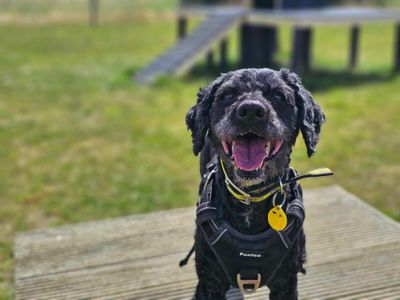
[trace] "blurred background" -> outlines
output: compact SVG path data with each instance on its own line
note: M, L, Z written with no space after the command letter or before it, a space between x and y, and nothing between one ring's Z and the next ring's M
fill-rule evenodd
M235 30L228 36L227 61L223 66L217 63L219 50L215 49L213 58L204 56L181 77L165 75L157 78L150 86L131 79L142 69L177 41L177 21L178 1L148 0L0 0L0 299L10 299L13 294L13 266L12 243L15 232L36 228L101 219L195 204L199 176L197 159L192 155L190 136L184 124L185 113L194 104L197 91L220 73L240 66L240 31ZM396 220L400 220L400 154L400 105L399 100L400 76L393 71L394 63L395 25L391 21L360 26L357 66L348 70L349 26L317 26L313 31L311 69L300 70L304 83L324 109L327 119L316 155L308 160L303 142L298 141L291 164L301 172L326 165L336 173L333 178L303 182L306 188L332 184L340 185ZM291 67L292 27L284 24L278 27L275 36L276 47L272 54L269 68ZM345 1L323 1L324 5L394 7L400 3L394 0ZM194 16L187 20L187 33L203 21L203 16ZM212 4L217 1L183 1L187 4ZM233 4L249 5L247 1L224 1Z

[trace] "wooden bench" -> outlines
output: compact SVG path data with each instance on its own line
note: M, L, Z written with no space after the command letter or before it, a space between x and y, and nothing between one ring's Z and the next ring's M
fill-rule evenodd
M311 48L312 29L318 26L323 26L342 25L351 27L350 34L350 41L348 67L353 70L357 62L360 26L366 24L381 22L391 22L395 24L394 49L394 71L400 71L400 9L396 8L357 8L337 7L335 8L313 9L291 10L263 11L254 11L248 14L246 22L254 24L274 25L287 24L292 25L298 30L303 31L309 35L308 39L294 39L292 47L292 59L291 63L294 70L304 71L311 68Z
M388 8L336 8L285 10L246 9L242 7L218 6L192 6L181 6L178 11L177 33L178 39L176 44L157 57L150 63L135 74L134 79L140 82L147 83L151 82L159 75L171 74L180 75L192 67L203 55L207 53L207 63L210 68L213 61L213 49L218 43L220 50L220 66L223 71L227 69L228 37L230 32L240 26L241 28L240 64L245 65L249 64L249 57L256 57L251 60L253 65L258 60L273 54L272 50L264 49L265 45L258 40L264 35L259 30L250 34L250 25L261 27L276 27L283 24L288 24L294 27L291 61L291 68L299 73L303 73L311 69L311 51L312 29L317 26L327 26L341 24L351 26L349 58L349 69L356 67L360 30L360 26L367 23L378 22L392 22L396 24L394 47L394 71L400 71L400 9ZM204 21L191 32L187 33L187 21L190 16L204 16ZM258 66L267 67L266 63L259 62Z
M302 9L291 10L289 9L280 9L268 10L256 9L248 9L242 20L243 24L247 24L271 26L277 26L285 24L293 27L300 36L294 35L292 47L291 62L291 67L295 70L302 72L309 70L311 67L311 49L312 29L316 27L338 25L350 26L350 37L349 58L348 65L350 69L356 67L359 40L360 34L360 26L372 23L390 22L395 24L394 49L394 71L400 71L400 8L374 8L328 7L326 8ZM185 32L186 23L186 19L191 16L199 16L207 18L211 14L221 11L224 8L217 6L193 5L180 7L179 14L178 30L181 35Z
M19 233L15 240L15 279L16 299L190 299L195 287L196 279L193 258L185 268L178 268L178 261L183 258L193 244L194 217L195 209L191 207L138 215L115 219ZM299 275L299 285L300 299L399 299L400 291L400 227L398 223L390 219L337 186L333 186L305 192L306 215L305 228L307 236L308 261L306 265L307 276ZM266 299L267 289L263 289L245 299ZM229 293L229 299L239 299L237 289Z

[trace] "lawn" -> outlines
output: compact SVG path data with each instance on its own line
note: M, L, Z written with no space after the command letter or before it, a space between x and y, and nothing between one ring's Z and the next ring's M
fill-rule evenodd
M108 218L175 207L195 205L198 177L197 159L192 155L189 135L184 124L185 113L194 102L197 89L211 80L212 76L191 74L182 79L162 78L152 87L141 86L129 80L131 75L175 41L175 22L168 14L156 18L149 16L106 20L96 29L89 28L83 20L40 22L30 24L26 22L6 22L0 26L0 299L12 298L12 243L15 232L29 229ZM306 187L333 184L339 184L390 216L400 221L400 156L397 151L400 147L400 105L399 100L400 76L391 74L392 61L393 25L380 25L363 26L360 65L353 73L345 73L348 32L345 27L321 28L316 31L314 47L316 71L303 79L324 109L328 118L317 153L312 159L307 159L301 139L297 144L293 158L293 166L302 171L326 165L335 171L335 177L304 182ZM282 28L278 61L287 65L290 39L289 28ZM232 61L236 56L236 48L232 47L230 55ZM238 38L234 35L230 41L233 47Z

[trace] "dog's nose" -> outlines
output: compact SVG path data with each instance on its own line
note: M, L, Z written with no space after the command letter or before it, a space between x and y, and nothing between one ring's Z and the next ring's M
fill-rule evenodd
M239 120L247 122L255 120L255 121L259 121L265 118L266 116L266 110L265 108L260 102L252 100L247 100L243 102L237 107L237 111L236 113Z

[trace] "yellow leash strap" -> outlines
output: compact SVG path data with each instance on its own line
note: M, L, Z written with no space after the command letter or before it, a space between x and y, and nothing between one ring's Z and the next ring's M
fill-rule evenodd
M253 202L257 203L262 201L266 199L282 189L284 187L294 182L305 178L326 176L333 175L333 172L328 168L323 168L315 169L303 174L287 180L283 181L279 180L279 182L270 186L274 186L268 192L263 195L259 196L252 196L245 192L235 185L232 181L228 176L222 159L220 159L221 166L225 177L225 184L228 190L235 198L244 203L248 205Z

